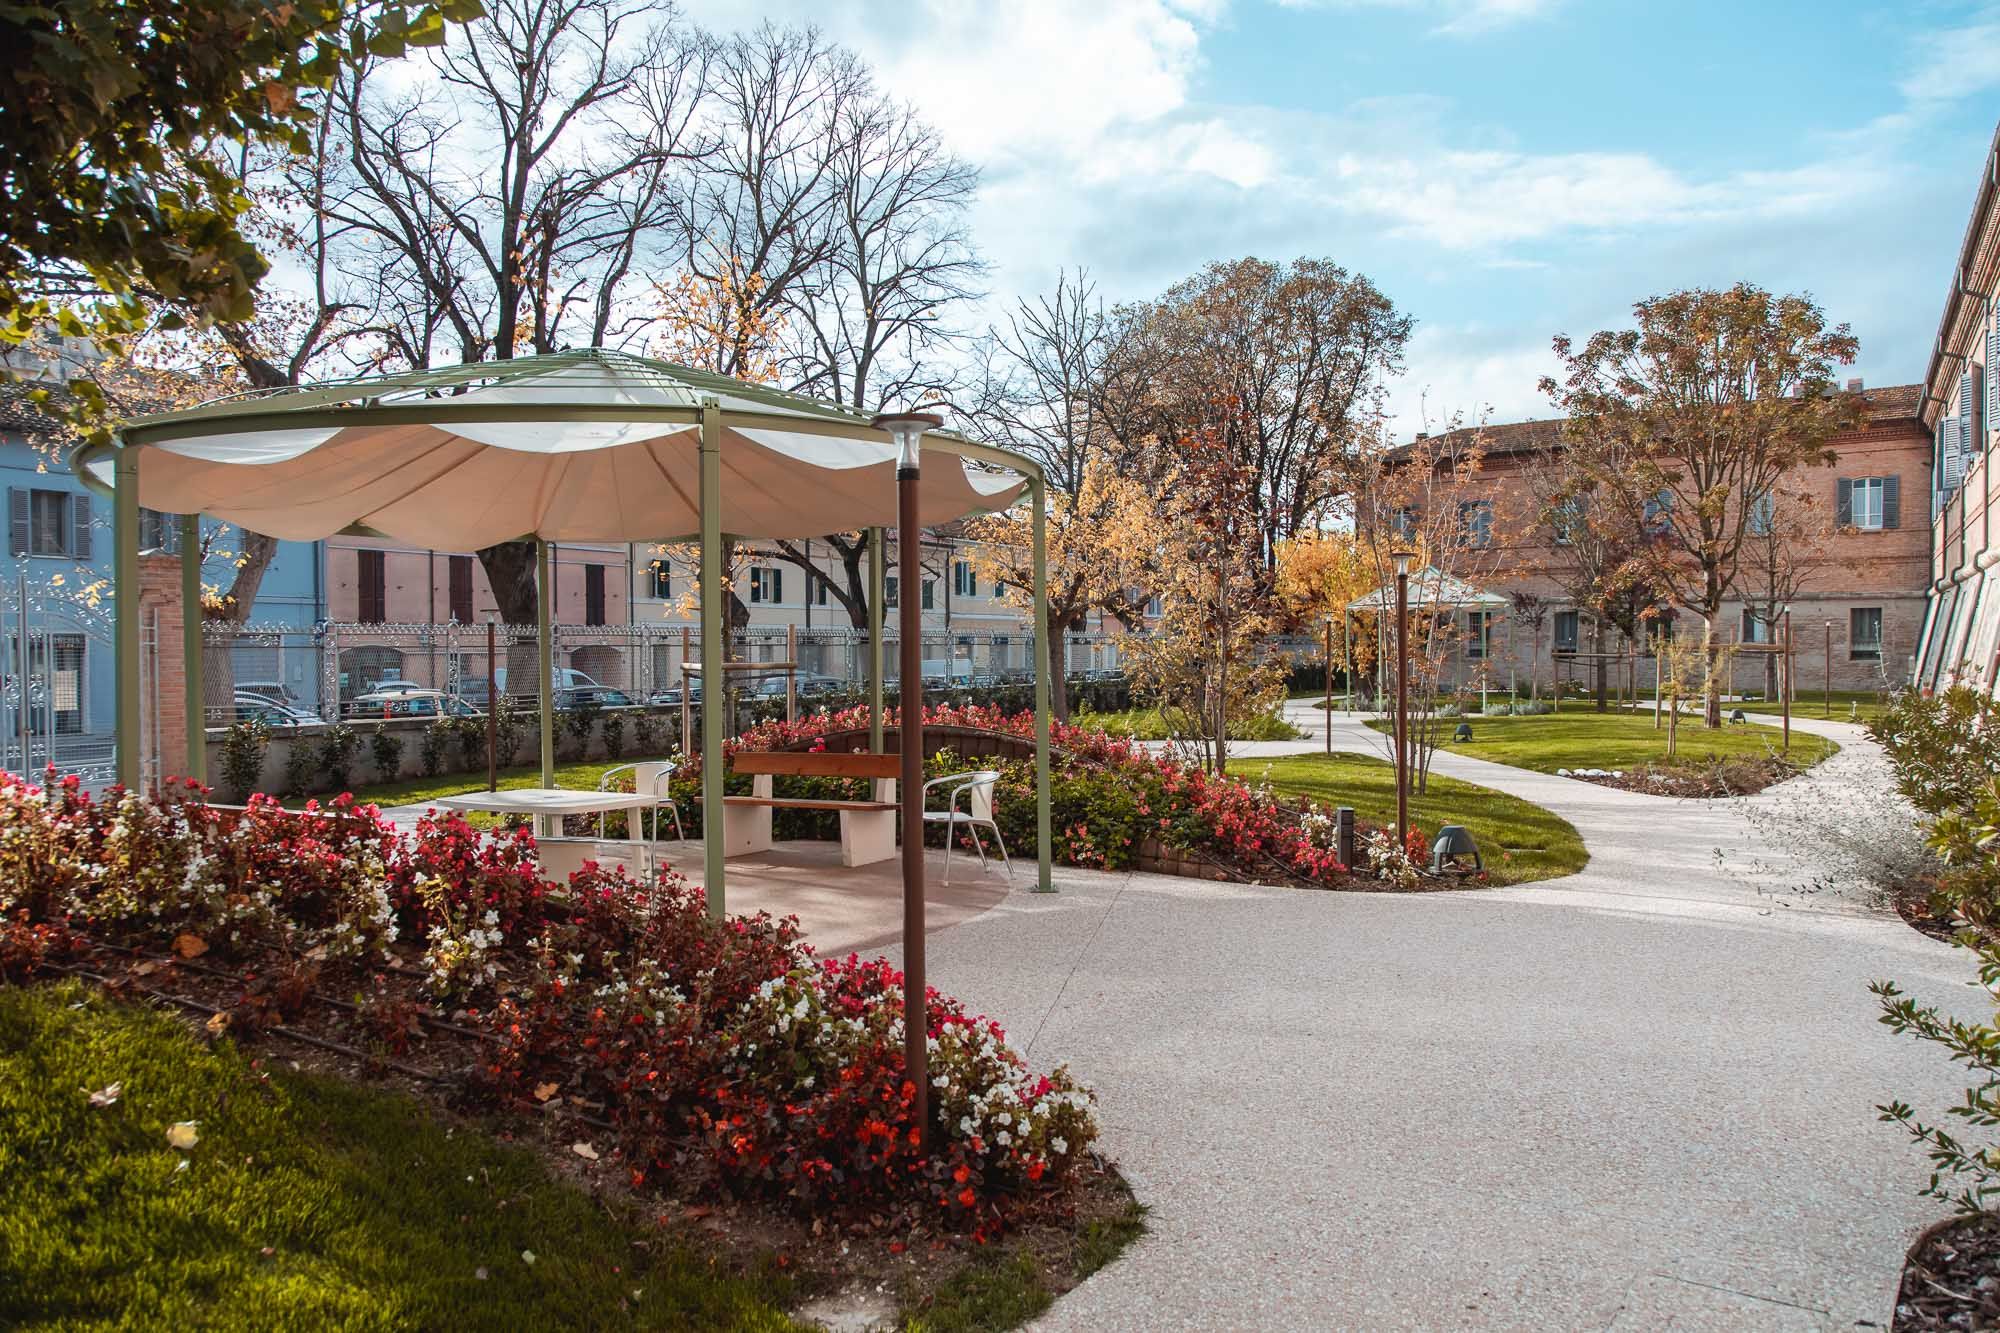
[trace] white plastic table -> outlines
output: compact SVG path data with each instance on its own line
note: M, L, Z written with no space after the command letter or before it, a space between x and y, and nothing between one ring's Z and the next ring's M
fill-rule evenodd
M428 803L439 808L463 812L474 811L505 814L525 814L534 816L536 837L561 837L561 820L564 816L622 811L635 812L663 804L668 798L652 793L585 790L537 787L479 791L438 798ZM639 819L629 819L627 841L642 842Z

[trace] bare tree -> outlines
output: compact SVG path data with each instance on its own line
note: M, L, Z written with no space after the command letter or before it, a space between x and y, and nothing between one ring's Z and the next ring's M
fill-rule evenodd
M567 338L594 345L628 328L652 240L683 220L676 173L710 149L693 125L709 49L656 6L625 0L499 0L418 66L426 78L392 80L381 63L361 61L332 90L330 114L344 176L323 207L341 232L338 260L351 288L372 294L362 327L379 342L381 360L421 366L448 349L465 363L559 350ZM478 552L503 618L520 623L534 619L536 594L532 543L511 541Z

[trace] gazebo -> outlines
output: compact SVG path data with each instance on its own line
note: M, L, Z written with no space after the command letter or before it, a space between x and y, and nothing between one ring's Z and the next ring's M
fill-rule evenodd
M712 682L723 674L723 543L730 538L802 538L866 528L876 557L871 614L870 693L875 749L882 749L882 530L895 525L905 566L913 566L917 528L1006 509L1027 494L1032 523L1035 639L1046 644L1045 476L1034 460L941 430L935 417L870 418L840 406L609 349L593 349L255 392L124 423L110 442L85 446L72 461L85 482L113 502L118 779L139 785L140 631L137 604L140 507L183 516L182 590L189 626L199 623L199 521L204 514L279 538L310 541L347 533L380 536L438 549L473 550L521 538L537 543L542 785L554 785L553 669L547 542L699 540L702 674ZM1036 651L1037 890L1051 890L1047 652ZM915 1006L922 1003L923 870L920 813L904 859L905 955ZM921 727L921 640L914 627L917 599L906 591L900 641L905 779ZM702 797L710 813L722 810L725 690L703 689ZM184 635L190 776L203 776L200 637ZM726 910L722 819L704 820L704 884L712 914ZM906 830L921 799L906 779L902 796ZM923 1027L915 1025L913 1067L920 1067Z
M1491 613L1505 611L1513 606L1509 598L1481 589L1463 579L1440 570L1433 565L1425 565L1408 573L1408 610L1433 613L1460 610L1476 610ZM1388 619L1394 615L1396 603L1396 583L1391 581L1347 603L1346 613L1373 613ZM1378 654L1378 670L1385 670L1386 654Z

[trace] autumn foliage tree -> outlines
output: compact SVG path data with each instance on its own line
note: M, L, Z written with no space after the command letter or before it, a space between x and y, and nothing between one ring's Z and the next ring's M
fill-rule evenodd
M1564 434L1571 458L1612 520L1648 537L1639 552L1645 583L1703 620L1705 641L1716 651L1720 608L1735 591L1754 537L1754 516L1768 497L1802 470L1832 464L1831 436L1852 426L1861 414L1859 396L1839 390L1835 368L1853 363L1859 343L1846 325L1829 326L1822 310L1804 295L1777 296L1746 282L1726 290L1691 289L1640 302L1634 308L1635 328L1596 332L1580 347L1564 336L1553 341L1565 373L1541 386L1567 418ZM1720 726L1719 676L1711 671L1705 706L1708 726Z

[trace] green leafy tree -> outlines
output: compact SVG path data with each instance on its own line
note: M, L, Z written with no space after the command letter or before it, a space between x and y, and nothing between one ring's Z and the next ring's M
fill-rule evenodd
M478 0L0 0L0 105L8 109L9 128L0 139L0 346L17 345L48 330L114 347L149 318L148 301L161 303L167 323L237 321L249 318L268 262L241 228L251 203L238 168L246 152L265 145L306 152L312 115L305 92L329 84L344 61L441 42L446 22L480 14ZM85 386L75 407L82 416L102 407Z

